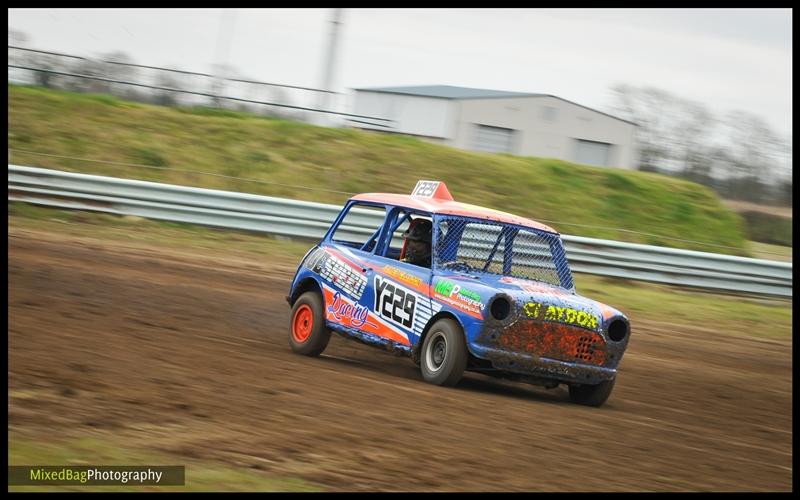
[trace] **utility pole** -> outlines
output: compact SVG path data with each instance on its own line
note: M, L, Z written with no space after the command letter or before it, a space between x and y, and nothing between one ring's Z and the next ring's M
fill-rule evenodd
M228 60L233 33L233 28L235 21L235 11L231 9L220 9L220 25L218 34L215 58L216 62L213 66L213 76L214 74L212 94L222 94L224 90L223 78L230 76L225 73L229 70L228 64ZM215 98L215 107L221 107L221 101Z
M327 48L326 57L323 63L324 67L323 78L321 88L322 90L331 91L333 82L334 74L336 53L338 42L339 27L343 9L337 8L333 10L331 22L330 36ZM318 101L318 109L329 110L331 94L327 92L322 92ZM330 115L320 113L320 123L324 125L332 122Z

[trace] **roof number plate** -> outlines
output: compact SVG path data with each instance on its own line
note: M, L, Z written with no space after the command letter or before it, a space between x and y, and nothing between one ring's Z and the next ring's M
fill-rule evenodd
M441 183L438 181L425 181L419 180L411 194L412 196L428 198L432 198L436 192L438 187Z

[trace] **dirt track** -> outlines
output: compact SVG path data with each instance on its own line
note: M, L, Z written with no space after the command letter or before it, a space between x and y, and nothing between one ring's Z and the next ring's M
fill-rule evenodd
M543 491L652 490L753 491L791 489L791 343L730 336L710 329L678 330L633 316L633 334L614 393L605 407L594 409L570 404L564 387L553 390L496 381L470 373L455 390L425 385L413 363L335 336L323 357L312 359L291 354L287 342L288 307L284 299L294 268L211 257L176 256L159 250L65 238L54 234L9 228L9 429L42 440L53 430L71 436L111 436L180 457L200 458L260 470L270 475L297 476L331 490L524 490Z

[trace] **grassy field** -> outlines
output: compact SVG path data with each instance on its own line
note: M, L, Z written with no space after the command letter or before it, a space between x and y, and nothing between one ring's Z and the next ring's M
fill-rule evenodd
M786 246L772 245L749 240L748 244L750 249L750 253L755 257L758 258L788 262L792 262L792 246Z
M750 211L757 211L781 217L793 218L793 208L790 206L776 206L760 204L738 200L723 199L723 203L728 207L738 213Z
M562 233L708 251L749 255L741 221L712 191L700 185L656 174L579 165L557 160L470 152L424 142L415 138L345 129L325 128L301 123L221 110L168 108L122 101L111 96L80 94L9 85L9 163L341 204L355 192L410 192L418 178L444 180L457 200L503 210L548 223Z
M745 229L748 239L768 244L792 247L793 238L792 231L792 218L775 215L757 211L747 211L739 213L745 223Z
M294 268L312 244L249 233L213 229L183 224L105 214L44 208L22 203L9 203L9 226L67 233L74 236L162 246L171 251L223 256L229 258L261 261ZM787 339L791 337L792 313L790 300L774 300L708 293L691 289L582 274L575 274L577 292L618 308L633 318L641 317L670 324L674 327L702 324L713 325L714 329L735 334Z

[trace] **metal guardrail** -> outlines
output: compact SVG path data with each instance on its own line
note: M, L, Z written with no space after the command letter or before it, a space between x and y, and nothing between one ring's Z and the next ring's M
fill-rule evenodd
M66 172L22 166L8 165L8 200L26 202L54 207L88 210L267 233L299 238L320 239L340 211L341 206L248 194ZM645 281L753 294L792 297L792 264L788 263L566 235L562 235L570 267L576 272ZM352 223L340 230L349 235L370 235L378 223L374 212L362 209Z

